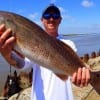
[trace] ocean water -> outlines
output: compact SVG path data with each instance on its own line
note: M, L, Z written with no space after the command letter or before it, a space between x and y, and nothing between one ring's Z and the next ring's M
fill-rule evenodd
M87 53L89 54L94 51L97 52L100 50L100 34L98 33L92 33L90 34L73 34L65 35L61 35L61 38L66 39L72 40L75 44L77 48L77 52L79 56L81 56ZM7 75L10 73L10 65L5 61L1 55L0 56L0 93L1 95L4 85L4 84L6 80ZM12 68L12 74L14 70L17 70L14 68Z
M89 54L93 52L93 51L98 52L100 49L100 34L98 33L93 33L89 34L72 34L61 36L61 38L68 39L72 40L75 44L77 49L77 52L79 56L83 56L83 55L88 53Z

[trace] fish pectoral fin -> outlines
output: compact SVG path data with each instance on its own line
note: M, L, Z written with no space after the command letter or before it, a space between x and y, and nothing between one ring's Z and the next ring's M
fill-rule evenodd
M20 57L24 58L25 56L16 50L14 49L12 50L20 56Z

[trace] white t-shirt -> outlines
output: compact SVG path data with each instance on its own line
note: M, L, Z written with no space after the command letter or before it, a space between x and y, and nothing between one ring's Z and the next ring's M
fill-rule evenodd
M31 100L73 100L73 96L71 84L70 80L70 76L66 81L64 81L59 78L51 71L43 67L41 67L37 64L35 64L31 61L29 59L25 58L25 67L24 65L25 69L27 67L31 67L29 66L33 67L33 80L32 87ZM73 42L69 40L66 40L62 39L62 41L63 41L73 48L76 52L76 50L75 46Z

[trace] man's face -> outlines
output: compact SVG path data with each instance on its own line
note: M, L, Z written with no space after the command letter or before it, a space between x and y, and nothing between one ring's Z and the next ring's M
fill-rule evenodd
M46 30L53 31L59 30L58 29L58 27L61 21L61 17L57 14L53 12L52 12L45 14L43 18L42 19L43 24Z

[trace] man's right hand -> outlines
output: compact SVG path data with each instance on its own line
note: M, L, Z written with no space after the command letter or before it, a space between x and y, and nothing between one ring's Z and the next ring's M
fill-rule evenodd
M11 54L12 50L14 46L15 41L15 37L10 35L12 34L12 30L9 28L6 29L5 25L3 24L1 25L0 26L0 52L2 55L6 60L6 61L12 65L15 65L16 63L16 61L12 59Z

